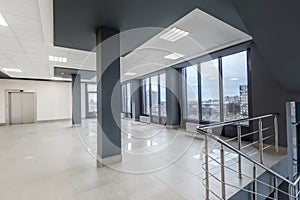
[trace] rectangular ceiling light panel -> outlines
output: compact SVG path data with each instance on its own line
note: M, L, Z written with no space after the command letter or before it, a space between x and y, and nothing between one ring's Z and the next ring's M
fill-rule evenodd
M164 58L172 60L176 60L180 58L183 58L185 56L182 54L177 53L173 53L171 54L164 57Z
M1 69L5 72L11 72L20 73L23 72L19 69L11 68L3 68Z
M67 62L67 58L63 57L53 56L49 56L49 61L53 62L66 63Z
M7 27L8 25L1 12L0 13L0 25L3 26Z
M172 42L174 42L190 34L189 32L176 28L172 28L171 30L159 37L162 39L165 40Z

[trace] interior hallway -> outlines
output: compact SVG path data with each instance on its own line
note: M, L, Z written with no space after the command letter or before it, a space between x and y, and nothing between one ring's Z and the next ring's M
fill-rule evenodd
M70 128L70 121L8 126L0 127L0 168L1 172L0 183L0 199L20 200L31 199L48 200L59 199L102 199L128 199L132 200L149 199L200 199L204 199L204 188L202 184L203 177L201 149L204 142L187 135L186 131L168 129L159 125L150 125L122 119L123 159L122 163L102 168L96 168L96 162L94 158L96 150L96 119L84 120L82 128ZM233 155L226 162L237 158ZM219 189L219 184L214 187ZM235 192L232 189L229 193ZM245 184L248 180L244 179Z

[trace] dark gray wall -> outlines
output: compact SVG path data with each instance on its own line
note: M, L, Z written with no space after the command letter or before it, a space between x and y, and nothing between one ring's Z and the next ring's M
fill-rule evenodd
M252 116L256 116L273 113L279 113L278 122L279 120L279 144L282 146L286 146L287 142L286 127L286 112L285 108L286 98L286 93L283 91L274 77L268 65L264 60L257 47L256 44L252 44L249 56L250 84L249 92L250 108L250 112Z
M81 75L77 74L72 74L72 124L74 125L81 124Z

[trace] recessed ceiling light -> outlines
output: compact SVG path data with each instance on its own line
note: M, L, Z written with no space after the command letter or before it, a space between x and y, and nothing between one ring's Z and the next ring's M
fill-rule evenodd
M3 26L7 27L8 25L6 21L0 11L0 25Z
M61 75L64 75L64 73L61 73Z
M49 56L49 61L54 62L66 63L67 62L67 58L63 57L53 56Z
M164 58L172 60L176 60L180 58L183 58L185 56L182 54L177 53L173 53L171 54L164 57Z
M182 30L178 28L172 28L171 30L159 37L164 40L166 40L172 42L174 42L190 34L189 32Z
M23 72L19 69L11 68L2 68L2 70L6 72L11 72L20 73Z
M235 81L240 80L240 79L236 77L234 78L230 78L231 81Z
M128 72L123 75L128 76L133 76L137 74L132 72Z

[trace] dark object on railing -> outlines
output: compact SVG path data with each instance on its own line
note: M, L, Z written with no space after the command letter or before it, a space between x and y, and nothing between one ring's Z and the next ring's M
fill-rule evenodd
M237 137L237 125L233 124L229 125L225 125L223 128L221 135L222 136L229 138L232 138ZM250 133L250 129L248 125L241 125L241 134L242 136L248 133ZM254 142L253 141L253 135L250 135L242 137L242 141Z

